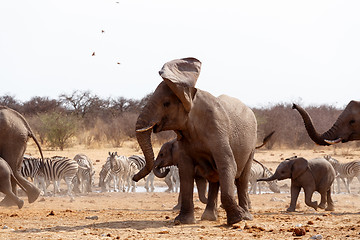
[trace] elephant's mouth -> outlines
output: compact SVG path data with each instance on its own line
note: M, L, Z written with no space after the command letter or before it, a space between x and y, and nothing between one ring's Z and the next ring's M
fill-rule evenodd
M153 171L155 175L156 176L160 178L163 178L169 173L170 169L171 166L163 166L163 165L160 161L160 163L155 161L153 169Z

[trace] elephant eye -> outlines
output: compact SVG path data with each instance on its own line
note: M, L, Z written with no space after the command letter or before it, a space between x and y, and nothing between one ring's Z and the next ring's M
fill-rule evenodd
M349 124L350 122L350 126L351 125L355 123L355 120L350 120Z
M170 102L168 101L166 102L164 102L163 105L165 107L169 107L170 106Z

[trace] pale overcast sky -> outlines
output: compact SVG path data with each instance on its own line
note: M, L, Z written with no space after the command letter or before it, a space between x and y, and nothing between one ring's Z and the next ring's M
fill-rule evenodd
M139 99L155 89L161 80L158 72L165 62L178 58L195 57L202 61L202 71L196 87L216 95L225 94L236 97L252 107L266 106L272 103L332 104L341 107L353 99L360 100L360 1L294 1L290 0L278 1L266 0L262 1L164 0L18 0L0 2L0 95L9 94L24 102L35 96L47 96L55 99L62 93L70 93L76 90L88 90L104 98L120 96Z

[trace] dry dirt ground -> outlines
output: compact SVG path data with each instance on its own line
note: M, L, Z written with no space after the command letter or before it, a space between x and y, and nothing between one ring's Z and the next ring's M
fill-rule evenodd
M155 182L156 187L163 187L161 191L152 193L140 192L130 193L116 192L102 193L98 192L99 188L95 186L92 193L75 196L72 202L69 196L41 197L33 204L26 203L22 209L0 207L0 239L308 239L314 236L320 236L324 239L360 239L360 185L356 178L353 182L351 194L333 194L336 210L332 212L326 212L322 210L315 211L304 204L304 197L302 193L299 198L297 212L289 214L285 211L289 204L289 181L279 181L283 193L277 194L268 192L258 195L251 194L253 220L241 222L230 227L226 225L226 216L224 210L219 209L219 218L216 222L200 221L201 215L205 207L194 194L196 223L188 225L175 225L174 219L179 212L171 210L177 201L177 193L168 193L163 191L165 184L158 178ZM255 158L274 170L282 159L295 155L304 157L308 159L336 153L335 158L342 162L360 160L360 152L347 149L319 148L315 150L261 150L256 153ZM139 154L130 143L119 149L89 149L78 147L61 152L49 151L44 151L45 156L59 155L73 157L78 153L87 154L95 164L97 179L99 170L106 159L108 151L116 151L124 155ZM27 153L37 156L38 152L30 145ZM303 231L302 236L294 236L295 232ZM312 197L319 201L320 196L317 194ZM138 186L144 185L144 181L140 180Z

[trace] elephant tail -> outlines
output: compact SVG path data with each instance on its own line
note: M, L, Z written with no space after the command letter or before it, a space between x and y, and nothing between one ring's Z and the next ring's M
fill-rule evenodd
M272 131L271 133L266 136L263 140L263 143L260 145L255 147L255 149L258 149L264 146L270 139L275 132L276 131Z
M41 147L37 139L33 133L31 131L29 134L29 138L30 137L33 139L37 146L39 150L42 160L44 160L44 159Z

